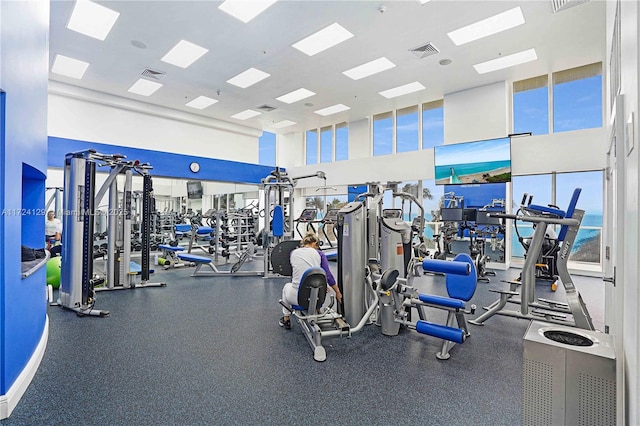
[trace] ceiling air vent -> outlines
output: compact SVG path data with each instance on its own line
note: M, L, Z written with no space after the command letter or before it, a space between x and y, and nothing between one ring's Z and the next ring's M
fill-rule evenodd
M264 104L264 105L257 107L257 109L266 112L270 112L276 109L276 107L271 106Z
M157 80L161 80L166 74L165 72L158 71L147 68L143 71L141 75L149 78Z
M419 59L439 53L439 50L430 42L411 49L410 48L410 52L415 55Z
M586 2L590 0L551 0L553 12L554 13L565 10L574 6L576 6Z

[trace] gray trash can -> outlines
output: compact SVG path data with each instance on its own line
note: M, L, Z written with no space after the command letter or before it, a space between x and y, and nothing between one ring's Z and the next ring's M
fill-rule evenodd
M522 425L616 425L616 361L612 335L551 324L532 320L524 336L522 409Z

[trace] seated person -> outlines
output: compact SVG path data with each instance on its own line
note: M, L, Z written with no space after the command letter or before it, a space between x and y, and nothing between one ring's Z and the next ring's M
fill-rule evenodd
M45 236L46 240L47 248L50 252L52 257L59 255L61 252L61 245L60 247L61 239L62 225L60 220L55 217L55 213L52 211L47 211L47 219L45 223Z
M325 271L327 278L327 292L329 292L329 287L335 291L337 300L341 302L342 296L335 279L330 270L326 256L319 248L319 238L312 232L305 234L300 247L291 252L290 259L292 267L292 281L288 283L283 287L282 296L282 301L290 306L298 303L297 298L298 290L301 279L306 270L313 267L320 267ZM283 307L283 315L278 324L286 329L291 329L289 311Z

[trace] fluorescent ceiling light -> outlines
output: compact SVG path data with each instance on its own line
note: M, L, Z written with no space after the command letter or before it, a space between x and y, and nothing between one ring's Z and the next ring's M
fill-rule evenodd
M119 16L119 12L114 11L103 6L86 0L77 0L66 28L100 40L104 41Z
M486 37L515 27L525 23L524 17L519 6L507 11L486 19L448 33L447 34L454 44L460 45Z
M294 91L276 98L278 100L285 103L290 104L309 97L310 97L316 94L308 89L301 88Z
M150 81L145 79L140 79L128 89L129 92L145 96L149 96L161 87L163 86L163 84L155 82Z
M421 83L417 82L413 82L405 85L386 90L378 93L381 95L389 99L426 89Z
M344 111L348 110L351 108L347 106L342 104L337 104L326 108L315 111L314 112L319 115L326 116L338 113Z
M250 21L277 1L275 0L225 0L218 8L236 18L244 23L248 23Z
M489 72L506 68L532 61L537 60L537 55L535 49L533 48L528 50L509 55L474 65L474 67L479 74L483 74Z
M338 44L354 36L353 34L338 24L334 23L323 29L307 37L292 45L293 47L310 56L314 55Z
M246 88L260 81L265 79L271 75L267 73L254 68L250 68L243 72L228 80L227 79L227 83L243 88Z
M296 124L296 122L289 120L282 120L282 121L275 123L272 126L271 124L271 128L275 128L277 129L287 127Z
M203 109L208 107L218 102L218 100L214 99L204 96L198 96L200 97L194 99L186 104L185 105L192 108L199 109Z
M187 41L181 40L160 60L185 69L206 53L209 50Z
M368 76L373 75L392 68L397 66L385 57L382 57L364 64L353 68L343 72L343 74L350 78L354 80L358 80Z
M418 2L422 5L423 5L431 0L418 0Z
M54 73L77 79L81 79L83 76L89 65L89 63L58 54L56 54L53 65L51 71Z
M261 114L260 112L249 109L242 112L236 114L230 117L240 120L245 120L256 116Z

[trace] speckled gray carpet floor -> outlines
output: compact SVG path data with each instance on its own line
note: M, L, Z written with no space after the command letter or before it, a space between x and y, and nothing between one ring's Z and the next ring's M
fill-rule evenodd
M98 293L96 308L110 310L109 318L80 317L58 307L49 306L50 330L48 346L37 374L10 417L0 422L4 425L383 425L397 424L432 425L515 425L520 423L522 350L527 321L495 315L482 327L470 325L471 336L464 344L455 346L448 361L436 360L440 340L405 329L397 337L384 337L374 324L349 338L326 340L327 360L321 364L313 360L311 350L296 323L288 332L277 325L281 309L277 303L285 280L244 277L189 277L192 268L155 272L153 281L167 281L167 287ZM597 325L602 323L601 281L593 278L575 277ZM513 269L493 278L491 283L480 283L472 302L480 308L498 297L487 289L507 286L498 280L516 277L519 271ZM445 294L442 277L426 276L420 279L420 286L426 293ZM537 285L538 297L563 299L562 291L553 294L546 285ZM436 322L444 320L439 313L430 318Z

